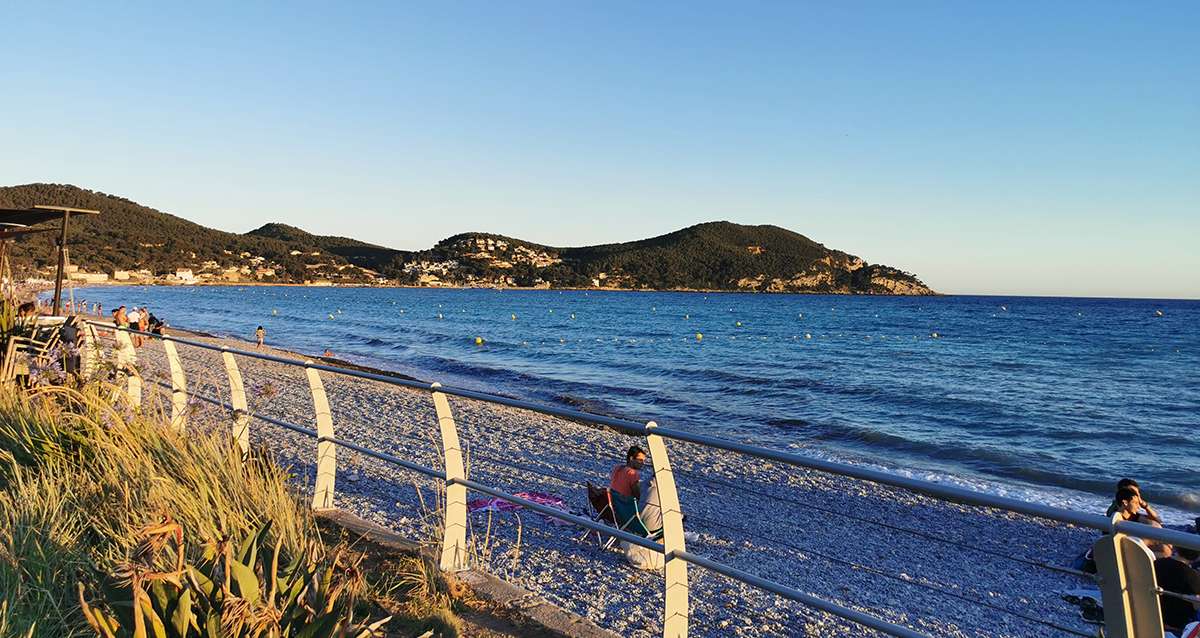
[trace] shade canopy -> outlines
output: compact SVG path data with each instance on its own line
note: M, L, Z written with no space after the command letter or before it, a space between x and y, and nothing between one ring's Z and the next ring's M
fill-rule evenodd
M29 226L41 223L60 220L68 213L72 215L92 215L99 214L99 211L84 209L78 209L66 207L45 207L40 206L26 209L0 209L0 225L18 225Z
M0 240L31 234L57 231L57 228L46 228L34 229L4 225L0 225Z

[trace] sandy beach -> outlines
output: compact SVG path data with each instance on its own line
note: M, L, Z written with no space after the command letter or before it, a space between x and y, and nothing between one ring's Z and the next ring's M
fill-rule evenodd
M1089 585L1083 579L1033 564L1067 565L1096 535L1091 531L1009 513L946 503L900 490L676 442L668 442L688 531L695 534L688 550L936 636L1053 636L1095 632L1057 592ZM662 577L630 567L618 551L602 549L595 536L530 513L474 513L471 519L475 559L483 568L620 634L647 638L661 633ZM606 484L609 471L636 438L531 412L450 397L472 479L507 490L545 492L562 497L574 512L587 512L585 483ZM440 469L437 423L430 394L359 379L322 374L338 438ZM861 627L693 566L690 571L693 636L872 636ZM336 505L415 539L428 539L434 522L438 490L433 481L343 448L339 449ZM312 427L313 408L302 368L239 357L252 412ZM315 441L256 419L252 424L252 441L295 469L298 489L311 491ZM228 400L228 388L219 352L179 346L191 393ZM161 343L151 341L139 351L139 365L150 389L169 380ZM191 427L227 427L226 413L196 402ZM254 348L243 341L191 337L240 349ZM273 355L302 357L272 348Z

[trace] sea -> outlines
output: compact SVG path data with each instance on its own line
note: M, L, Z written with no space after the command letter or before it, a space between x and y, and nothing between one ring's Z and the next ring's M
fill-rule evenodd
M1066 507L1104 510L1119 477L1136 477L1150 502L1165 508L1169 519L1189 521L1200 513L1200 301L1169 300L971 296L901 297L737 293L232 286L109 286L73 290L75 299L102 303L106 312L118 305L147 306L170 325L249 340L262 324L270 345L307 353L330 351L338 358L422 379L731 438Z

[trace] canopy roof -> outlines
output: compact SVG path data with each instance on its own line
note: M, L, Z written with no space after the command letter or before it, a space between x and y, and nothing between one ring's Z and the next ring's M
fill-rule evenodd
M61 219L68 213L75 215L83 214L88 215L100 214L98 210L80 209L65 207L36 206L28 209L0 209L0 225L10 226L14 225L27 226Z

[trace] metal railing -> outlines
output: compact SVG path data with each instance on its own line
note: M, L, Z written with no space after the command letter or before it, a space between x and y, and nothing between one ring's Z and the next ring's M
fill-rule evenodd
M313 509L333 508L337 465L336 448L345 448L445 483L445 496L440 558L440 569L452 571L467 569L467 491L475 491L664 555L665 566L663 635L669 638L686 637L689 623L687 566L697 566L889 635L910 638L925 636L917 631L687 551L680 503L666 445L667 440L684 442L901 489L955 503L998 509L1097 530L1105 534L1094 546L1098 582L1103 598L1105 635L1111 638L1158 638L1163 635L1158 596L1171 594L1156 587L1152 556L1140 539L1200 549L1200 536L916 479L882 471L660 426L465 389L223 346L179 337L139 332L105 322L87 321L84 373L98 365L101 359L99 328L112 330L116 366L131 404L140 406L143 383L135 365L136 357L130 334L162 341L171 376L171 424L177 428L185 427L188 390L175 344L221 353L230 386L230 402L198 395L193 398L230 410L233 437L245 453L249 448L249 421L254 418L316 439L317 451ZM647 437L663 518L661 543L467 479L449 395L602 426L626 434ZM433 469L393 455L337 439L321 378L322 371L431 393L441 435L444 470ZM248 411L236 356L304 368L313 397L316 430Z

